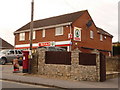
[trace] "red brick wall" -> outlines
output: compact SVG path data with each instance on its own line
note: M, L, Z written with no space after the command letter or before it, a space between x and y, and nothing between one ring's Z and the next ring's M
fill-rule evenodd
M33 40L33 43L43 42L52 41L64 41L69 40L68 37L68 33L70 33L70 27L68 26L64 26L63 35L55 36L55 28L46 29L45 32L45 37L42 37L42 30L37 30L36 33L36 38L37 39ZM29 42L29 32L26 32L25 35L25 41L19 41L19 34L16 34L15 37L16 37L15 40L15 45L24 44L28 44Z
M91 18L88 12L87 11L80 17L74 22L73 21L72 28L72 34L74 31L74 27L77 27L82 28L82 40L78 42L79 41L76 41L72 40L73 44L72 45L72 51L75 47L76 49L75 43L78 43L78 47L82 50L81 51L85 52L89 52L88 53L92 51L90 50L81 49L80 47L96 48L98 49L111 51L112 49L112 38L108 36L105 36L108 38L104 39L102 40L104 41L100 41L100 34L97 33L97 31L96 27L94 23L88 28L87 29L86 22L87 24L88 20L91 20ZM45 32L45 37L42 37L42 30L37 30L36 33L36 38L37 39L33 40L33 43L43 42L52 41L64 41L69 40L68 37L68 33L70 33L70 27L68 26L64 26L64 34L59 36L55 36L55 28L46 29ZM29 42L29 32L26 32L25 35L25 41L19 41L19 34L16 34L15 37L15 45L26 44L30 43ZM94 39L91 39L90 36L90 30L93 30L94 32Z
M77 27L82 28L81 35L82 33L82 39L81 37L82 40L78 42L79 41L73 41L72 49L77 48L75 47L75 43L78 43L79 48L80 47L84 47L95 48L103 50L107 50L111 51L112 49L112 38L108 36L105 36L108 38L104 39L103 37L103 41L100 41L100 34L97 33L97 30L95 25L93 22L92 27L91 25L88 29L86 25L86 22L87 24L88 20L91 20L91 18L89 14L88 13L87 11L86 13L85 13L77 20L73 23L72 27ZM94 32L94 39L91 39L90 36L90 30L93 30ZM85 50L81 49L83 52L86 52ZM87 50L87 52L89 52L92 50ZM72 29L73 30L72 33L75 31Z

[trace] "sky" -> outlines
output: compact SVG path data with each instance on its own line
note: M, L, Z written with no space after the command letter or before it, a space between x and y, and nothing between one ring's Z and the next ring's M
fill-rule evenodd
M83 10L88 10L91 16L97 27L99 27L103 29L113 35L113 42L119 41L118 40L118 4L119 0L34 0L34 20L37 20L46 18L54 16L62 15L63 14L70 13ZM33 0L0 0L0 37L2 38L11 44L14 45L14 31L15 31L20 28L24 25L31 21L31 1Z

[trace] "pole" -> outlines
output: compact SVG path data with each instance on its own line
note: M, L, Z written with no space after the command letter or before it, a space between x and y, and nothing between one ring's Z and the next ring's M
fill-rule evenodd
M31 17L30 30L30 51L32 51L32 46L33 34L33 21L34 9L34 0L32 0L31 5Z
M34 11L34 0L32 0L31 5L31 17L30 30L30 48L29 57L30 55L29 59L30 57L29 62L29 67L28 72L31 73L31 66L32 54L32 47L33 35L33 25L34 21L33 23Z

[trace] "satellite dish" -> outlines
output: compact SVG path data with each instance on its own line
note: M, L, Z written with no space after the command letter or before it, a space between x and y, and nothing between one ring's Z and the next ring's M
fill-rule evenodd
M86 25L88 27L90 27L92 24L92 20L89 20Z

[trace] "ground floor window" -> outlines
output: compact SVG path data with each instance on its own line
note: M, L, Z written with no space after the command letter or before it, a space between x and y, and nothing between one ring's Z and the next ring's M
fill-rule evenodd
M71 46L62 46L59 48L63 48L67 50L65 51L71 51L71 47L70 49Z

